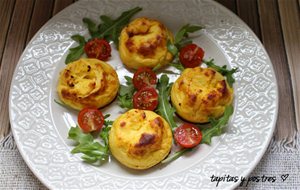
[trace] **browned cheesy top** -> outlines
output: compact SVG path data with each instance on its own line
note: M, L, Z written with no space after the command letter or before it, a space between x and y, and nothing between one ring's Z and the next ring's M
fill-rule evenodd
M120 57L123 63L127 66L131 68L137 69L143 66L154 68L157 64L164 65L170 62L173 58L172 54L168 51L167 46L168 40L173 41L173 36L171 32L161 23L157 20L144 17L135 19L131 22L121 31L119 45L119 49Z
M215 118L220 116L224 113L225 106L231 104L233 97L233 90L227 83L224 77L219 73L213 69L197 67L193 68L185 69L181 75L175 82L172 88L171 93L171 99L173 104L176 109L177 113L183 118L189 121L202 123L207 122L209 117L213 117Z

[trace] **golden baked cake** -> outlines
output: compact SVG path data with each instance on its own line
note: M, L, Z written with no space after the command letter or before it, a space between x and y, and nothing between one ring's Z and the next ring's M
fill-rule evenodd
M203 123L208 122L210 117L217 118L223 115L226 106L231 104L233 99L233 89L229 86L224 77L220 73L210 68L206 68L197 67L193 68L188 68L184 70L179 78L175 82L172 87L171 92L171 99L172 103L176 110L176 112L179 116L188 121L196 123Z
M114 122L111 130L109 136L109 142L110 150L113 156L121 163L126 166L130 168L137 169L146 169L151 167L155 165L165 158L169 154L172 144L172 134L171 129L168 123L160 116L154 112L145 110L132 109L123 114L117 118Z
M134 20L126 27L121 31L119 45L119 49L120 57L122 61L126 66L130 68L137 69L140 67L148 67L153 68L159 64L162 66L170 62L173 58L172 54L168 51L167 46L167 41L169 40L173 41L173 36L163 24L156 20L151 19L143 17Z
M119 82L117 74L115 70L108 64L104 62L97 59L83 58L68 64L64 70L60 72L59 80L58 81L57 90L60 100L65 104L75 109L80 110L85 107L102 107L108 104L113 101L117 94L119 87Z

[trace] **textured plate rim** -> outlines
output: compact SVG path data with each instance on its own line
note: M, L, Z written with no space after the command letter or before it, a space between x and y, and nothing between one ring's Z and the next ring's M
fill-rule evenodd
M269 144L272 138L274 130L275 130L278 113L278 107L279 103L278 96L279 94L278 89L278 85L276 75L270 58L264 47L253 31L249 28L247 24L246 24L236 15L228 9L222 5L217 2L213 1L211 2L221 10L225 12L229 15L233 17L243 24L243 27L245 27L257 41L262 48L271 64L270 68L274 75L275 81L274 80L276 92L276 108L274 116L275 119L272 122L272 127L267 138L267 141L264 142L264 145L260 152L259 156L255 159L249 168L246 172L247 175L249 175L257 165L263 156L268 147ZM23 159L27 165L34 174L43 184L49 188L51 188L51 186L47 183L45 178L41 177L35 170L33 165L31 165L29 161L20 147L22 146L22 142L16 139L15 141L17 145L19 151L22 156ZM61 11L44 24L39 30L33 37L29 43L30 44L38 35L41 31L43 31L50 21L52 21L60 17L60 16L66 9L70 9L75 6L76 2ZM9 99L9 114L10 122L12 123L11 127L14 137L16 137L12 116L11 102L12 85L10 86ZM17 68L21 65L21 59L20 59L17 64L15 68ZM234 188L236 187L240 184L239 183L235 183L235 184L230 187ZM15 70L12 79L14 79L16 75L16 69ZM27 50L28 46L24 49L23 53ZM20 58L24 55L22 54ZM13 82L12 80L11 85Z

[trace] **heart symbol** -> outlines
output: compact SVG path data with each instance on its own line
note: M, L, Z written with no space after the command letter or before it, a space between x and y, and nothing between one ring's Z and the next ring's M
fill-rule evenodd
M288 178L289 174L284 174L282 175L281 176L282 181L283 179L283 182Z

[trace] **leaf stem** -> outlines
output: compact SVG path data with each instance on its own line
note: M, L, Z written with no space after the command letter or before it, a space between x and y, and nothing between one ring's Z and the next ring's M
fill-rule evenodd
M167 158L160 162L163 164L165 164L175 160L187 152L191 151L193 149L182 148L184 149L182 149L167 157Z

